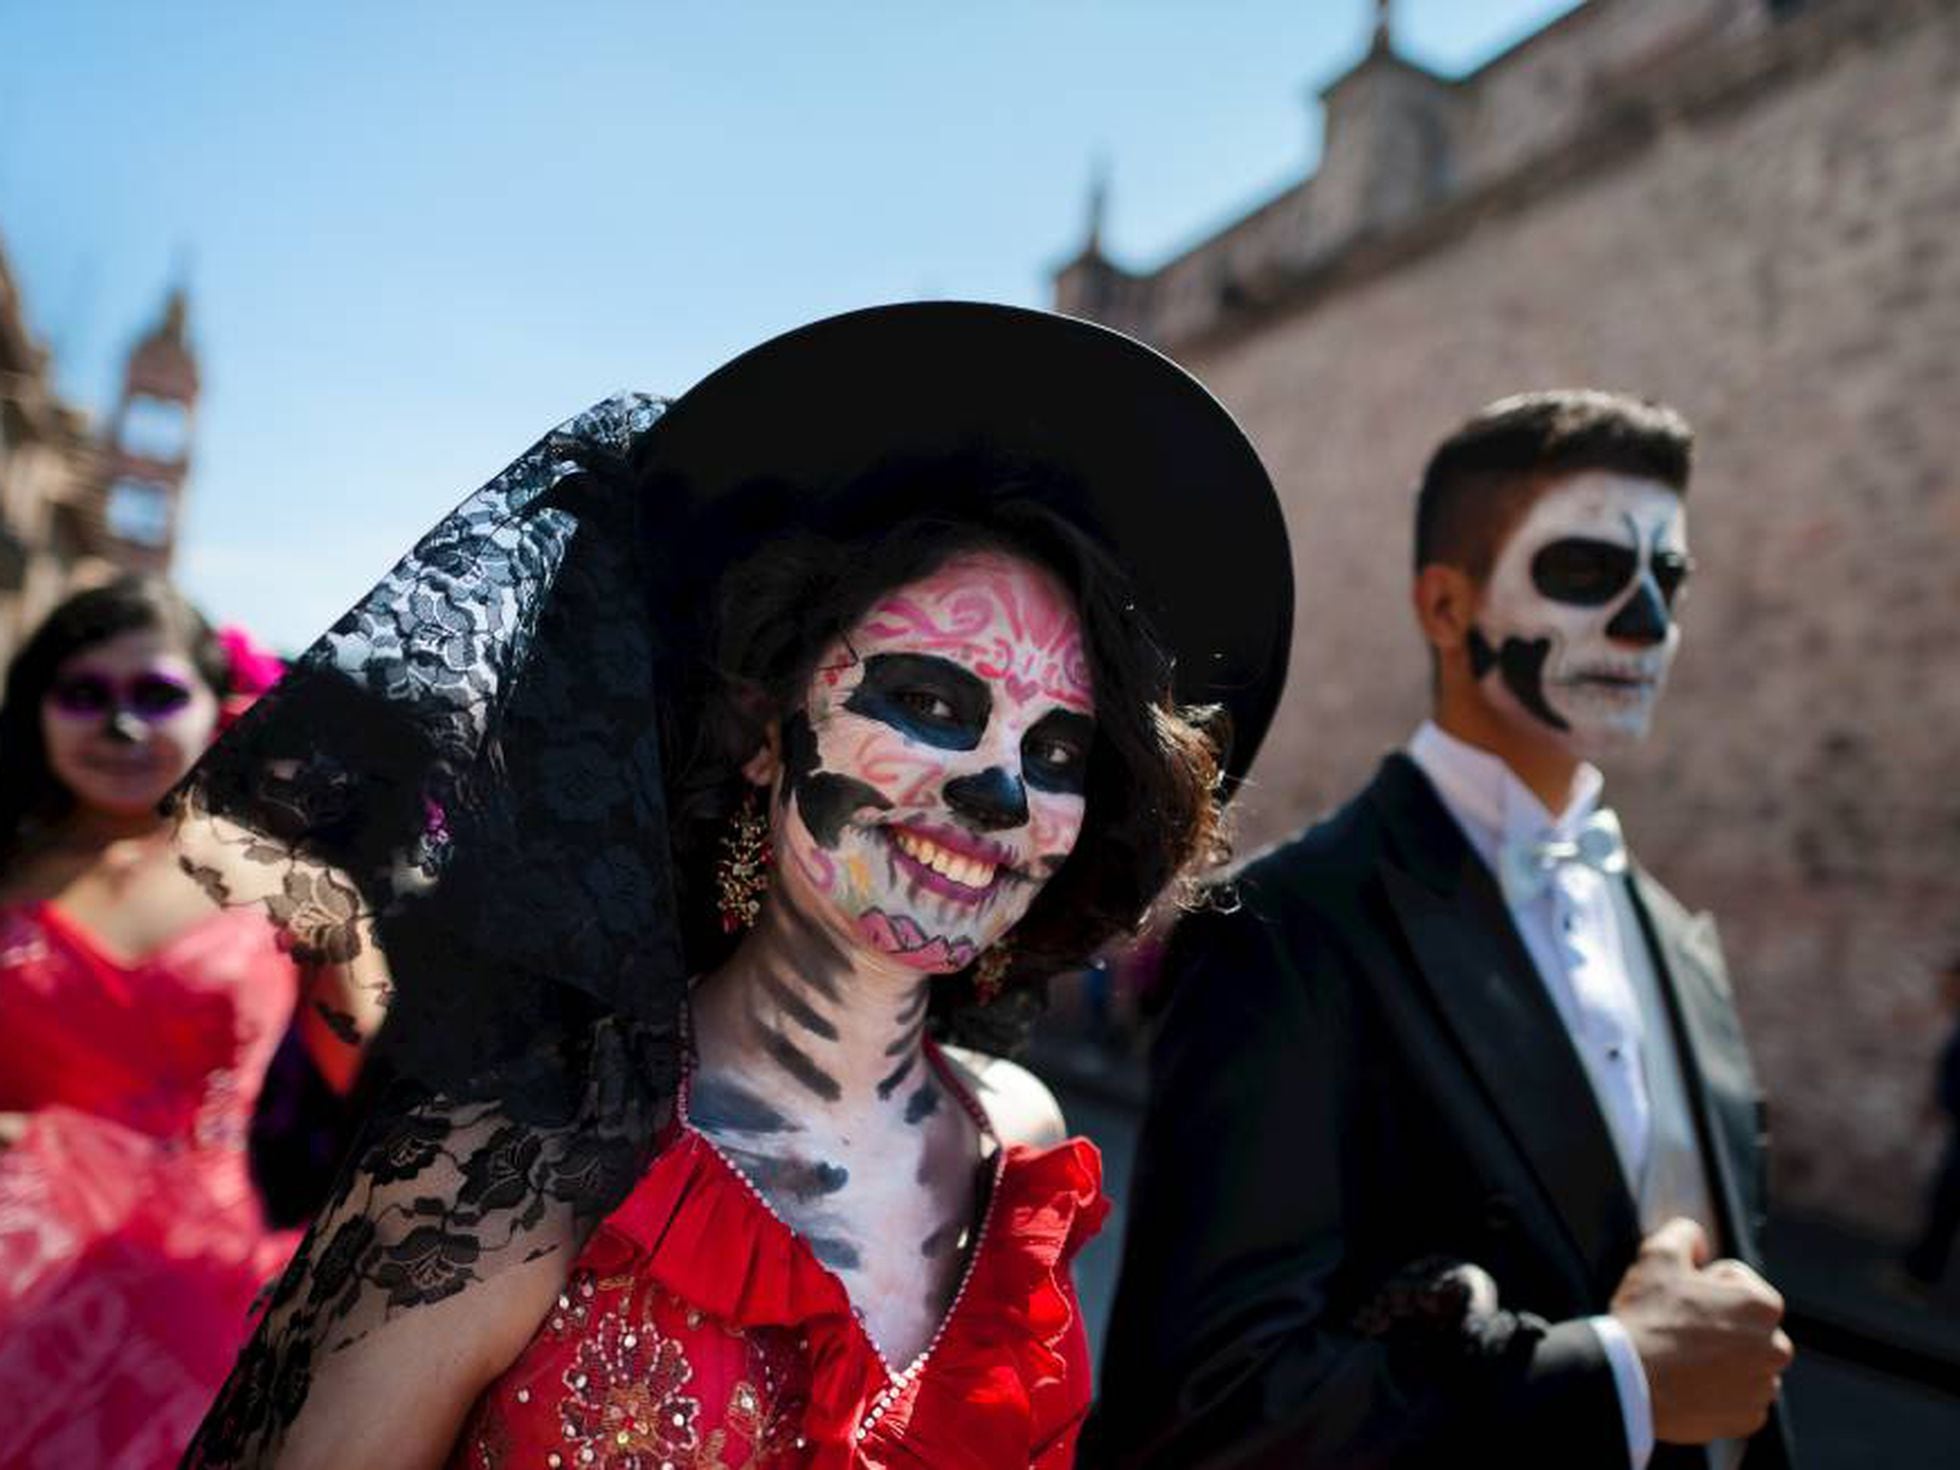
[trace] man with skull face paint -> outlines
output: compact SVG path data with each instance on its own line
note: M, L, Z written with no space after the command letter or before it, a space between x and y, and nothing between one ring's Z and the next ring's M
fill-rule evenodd
M1492 403L1437 448L1417 507L1415 610L1434 659L1434 715L1349 806L1240 874L1237 907L1187 920L1173 945L1171 1006L1160 1033L1100 1412L1086 1462L1128 1466L1427 1466L1489 1460L1562 1466L1783 1467L1792 1453L1775 1395L1792 1347L1778 1326L1782 1300L1755 1271L1763 1198L1761 1112L1710 920L1687 912L1630 860L1592 759L1644 735L1682 635L1676 609L1689 569L1684 508L1692 435L1671 409L1600 392L1559 390Z

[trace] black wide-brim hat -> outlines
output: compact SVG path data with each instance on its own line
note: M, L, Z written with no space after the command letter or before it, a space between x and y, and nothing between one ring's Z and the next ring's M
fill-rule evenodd
M1158 352L1114 330L1052 313L989 303L921 302L856 310L792 330L741 354L675 400L640 450L704 509L736 501L757 485L785 489L814 511L878 477L880 467L975 454L1055 472L1042 499L1105 546L1128 576L1147 620L1174 660L1174 694L1181 704L1220 704L1231 718L1224 768L1229 790L1245 774L1270 724L1287 667L1294 600L1287 529L1271 480L1248 438L1225 408L1190 374ZM919 508L931 508L930 475L918 478Z

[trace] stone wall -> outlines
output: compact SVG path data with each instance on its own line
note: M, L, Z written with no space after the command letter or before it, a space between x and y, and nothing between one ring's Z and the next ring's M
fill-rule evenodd
M1639 854L1686 902L1718 910L1777 1137L1776 1182L1784 1202L1895 1230L1907 1228L1938 1141L1919 1109L1942 1032L1930 972L1960 945L1960 7L1897 1L1800 13L1770 34L1717 3L1704 7L1736 53L1728 90L1703 46L1694 105L1662 109L1597 156L1565 160L1548 186L1443 216L1410 248L1242 315L1231 332L1159 337L1237 412L1276 472L1293 530L1300 601L1290 690L1241 812L1246 846L1281 833L1351 792L1424 713L1426 662L1407 604L1412 488L1430 446L1476 405L1524 387L1590 383L1661 397L1687 412L1702 436L1689 522L1700 571L1688 600L1686 645L1653 741L1607 773Z
M1471 188L1504 176L1584 128L1589 116L1620 94L1643 89L1697 55L1767 31L1774 23L1765 0L1593 0L1479 69L1462 85L1466 96L1455 140L1460 185Z
M1630 101L1648 101L1661 81L1678 88L1680 73L1706 69L1706 59L1775 29L1769 0L1591 0L1462 79L1444 79L1404 60L1379 35L1366 58L1321 90L1325 140L1318 169L1188 251L1145 273L1127 272L1092 249L1058 273L1057 308L1103 320L1155 342L1183 342L1240 325L1298 282L1429 208L1505 185L1552 155L1586 148L1588 133L1615 132Z
M65 594L78 567L89 567L84 543L94 475L91 444L83 415L56 394L46 353L32 335L4 251L0 249L0 674L49 609Z

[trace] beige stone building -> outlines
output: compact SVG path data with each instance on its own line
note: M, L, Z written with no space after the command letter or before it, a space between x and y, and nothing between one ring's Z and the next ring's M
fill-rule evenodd
M54 390L46 354L30 333L12 274L0 253L0 669L21 640L77 576L89 573L91 533L88 485L95 471L85 420L77 410L61 401Z
M1407 605L1413 490L1428 447L1476 405L1524 388L1591 383L1663 398L1687 412L1702 434L1689 520L1700 570L1687 606L1688 640L1655 738L1607 774L1640 856L1686 900L1719 913L1743 1014L1771 1103L1781 1201L1895 1231L1909 1225L1939 1138L1921 1109L1944 1032L1931 972L1960 946L1960 3L1938 0L1592 0L1465 77L1440 78L1395 55L1384 22L1368 57L1321 92L1327 129L1319 169L1184 254L1144 271L1121 268L1091 242L1056 278L1057 305L1134 331L1190 365L1237 413L1275 470L1293 532L1300 601L1290 689L1242 813L1248 843L1277 835L1344 798L1425 711L1425 662Z
M0 671L50 608L69 592L106 579L121 570L170 571L190 457L192 423L199 389L197 365L186 334L187 306L181 290L170 293L161 322L133 344L120 393L102 433L94 430L81 410L59 398L47 352L34 336L4 251L0 249Z

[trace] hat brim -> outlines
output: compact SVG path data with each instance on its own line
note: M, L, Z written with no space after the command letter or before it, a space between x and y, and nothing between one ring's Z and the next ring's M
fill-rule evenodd
M925 302L869 308L822 320L771 339L726 363L674 402L646 445L663 472L679 475L703 505L760 482L782 483L816 499L840 493L887 462L928 460L981 448L1022 463L1052 467L1080 490L1052 507L1102 542L1126 573L1155 631L1175 656L1175 696L1184 704L1222 704L1231 718L1231 736L1224 763L1229 788L1243 776L1272 720L1287 666L1294 601L1287 528L1269 477L1247 437L1223 406L1189 373L1145 345L1099 325L1046 312L987 303Z

